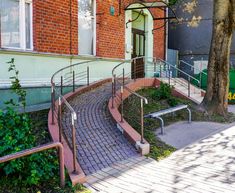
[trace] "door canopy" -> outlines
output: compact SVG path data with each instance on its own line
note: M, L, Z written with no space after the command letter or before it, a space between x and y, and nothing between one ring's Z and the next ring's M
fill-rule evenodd
M160 27L153 29L153 31L154 31L161 28L165 26L165 24L169 21L167 20L176 19L178 20L174 11L173 10L166 2L162 1L145 2L143 1L135 1L130 4L124 9L125 11L130 10L134 10L139 11L139 14L142 14L144 9L148 9L148 10L151 14L154 21L160 20L164 20L164 25ZM151 10L155 10L153 9L159 9L165 11L167 9L171 16L165 17L155 17ZM134 20L129 20L126 24L126 28L129 22L130 23L136 20L137 19L132 19ZM137 6L132 6L135 5Z

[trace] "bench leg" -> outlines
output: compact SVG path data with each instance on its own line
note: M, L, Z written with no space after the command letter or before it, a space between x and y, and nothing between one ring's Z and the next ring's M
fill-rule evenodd
M161 133L159 134L164 135L164 129L163 131L164 127L164 122L162 118L160 117L156 117L156 119L159 119L161 123Z
M188 123L191 123L191 110L188 108L187 108L189 115Z

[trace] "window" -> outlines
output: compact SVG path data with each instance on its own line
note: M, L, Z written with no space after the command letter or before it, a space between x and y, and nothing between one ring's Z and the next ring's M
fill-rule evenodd
M6 48L11 48L24 49L24 50L28 49L32 49L33 45L32 40L32 0L1 0L0 2L1 32L1 47Z
M95 1L93 0L78 0L79 11L78 16L78 20L79 44L79 54L82 55L95 55L95 41L96 37L95 32L96 27L95 24Z

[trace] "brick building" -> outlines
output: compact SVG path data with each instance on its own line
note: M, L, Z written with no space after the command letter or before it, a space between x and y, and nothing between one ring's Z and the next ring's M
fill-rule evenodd
M98 57L103 59L102 64L97 63L97 68L105 70L111 69L115 65L122 59L128 59L138 56L156 57L165 58L166 43L166 32L165 27L155 30L164 24L164 20L154 20L154 18L161 18L165 16L166 12L165 5L159 2L148 4L142 1L124 0L1 0L0 5L1 10L0 15L1 19L0 50L0 87L6 89L9 84L9 75L7 72L8 67L6 63L11 58L15 58L16 65L20 71L20 77L23 85L33 87L45 87L49 86L51 74L63 66L78 62L85 59L94 60Z

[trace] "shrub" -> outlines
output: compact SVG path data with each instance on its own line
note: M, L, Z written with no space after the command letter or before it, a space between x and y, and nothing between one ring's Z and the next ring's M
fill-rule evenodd
M26 103L25 101L26 93L22 88L19 81L18 76L19 72L15 69L14 60L9 61L10 65L9 71L14 71L15 75L11 77L12 81L11 89L14 93L18 95L19 99L18 103L10 99L6 104L7 106L5 110L0 110L0 157L23 150L31 148L36 146L36 138L33 134L32 126L29 116L25 113L19 114L15 109L15 107L21 106L25 107ZM16 185L22 184L25 185L36 185L43 181L54 178L57 172L58 165L58 161L55 154L53 150L48 151L39 153L0 164L0 171L2 170L7 176L12 177L12 182Z
M179 101L177 98L173 97L169 97L167 100L167 103L171 106L173 107L178 105Z
M161 86L157 89L155 91L152 95L152 98L156 100L165 99L167 99L171 97L171 93L172 89L170 85L166 84L161 82L160 85Z

